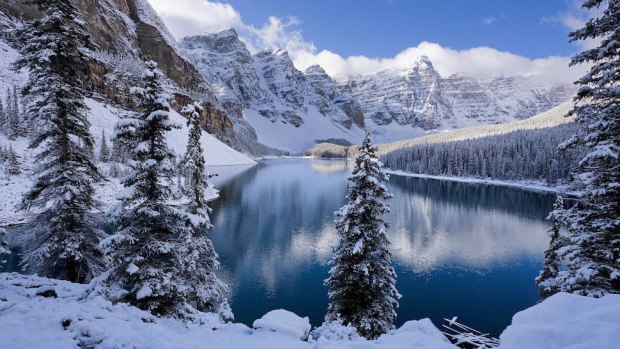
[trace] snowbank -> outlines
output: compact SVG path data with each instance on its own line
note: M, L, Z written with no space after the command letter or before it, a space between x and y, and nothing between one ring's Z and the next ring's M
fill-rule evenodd
M350 328L335 324L318 329L307 341L299 339L306 337L310 329L309 321L285 310L274 310L254 322L255 329L236 323L222 324L216 315L205 314L202 325L185 325L175 320L159 318L126 304L113 304L99 296L88 295L90 286L19 274L0 273L0 348L40 349L76 349L86 347L94 349L140 348L177 349L217 348L236 349L248 348L351 349L401 349L456 349L428 319L406 322L403 326L372 341L366 340L352 333ZM611 295L596 299L561 293L515 315L511 325L501 334L501 349L549 349L560 348L583 349L605 349L620 348L620 295Z
M500 348L505 349L542 348L549 349L560 348L583 349L615 349L620 348L620 295L609 295L597 299L564 293L560 293L549 298L539 304L518 313L513 318L512 323L500 336L501 343Z
M148 313L126 304L113 304L98 296L86 296L88 286L33 276L2 273L0 277L0 348L41 349L75 349L86 347L94 349L148 349L196 349L201 348L252 349L309 349L338 348L441 349L456 348L447 341L428 319L408 322L400 328L372 341L362 339L327 341L303 341L296 335L309 330L308 321L281 309L271 312L255 323L260 329L253 330L242 324L229 323L224 325L214 316L201 325L184 325L178 321L153 317Z
M308 317L302 318L291 312L282 309L278 309L269 312L259 319L253 322L253 328L256 330L263 330L281 333L286 335L290 335L294 338L302 340L307 340L311 327Z

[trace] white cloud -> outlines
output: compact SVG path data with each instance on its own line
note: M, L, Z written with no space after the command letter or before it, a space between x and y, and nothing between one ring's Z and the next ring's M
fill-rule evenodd
M587 10L582 8L582 1L578 0L570 0L566 9L553 16L541 18L543 22L554 23L558 23L570 31L574 31L583 27L589 18L598 17L603 14L603 7ZM588 39L575 42L581 50L596 48L600 43L600 39Z
M481 78L496 75L519 75L533 78L541 83L572 82L582 74L583 70L578 67L568 68L569 58L565 57L553 56L540 59L530 59L507 52L503 52L489 47L481 47L464 50L455 50L443 47L437 43L422 42L418 46L405 49L395 56L390 58L370 58L362 56L353 56L345 58L326 50L317 53L307 52L297 52L295 55L291 54L298 68L303 69L313 64L319 64L332 76L343 75L348 76L369 74L392 68L406 68L412 65L414 61L423 55L428 56L431 61L440 74L445 77L460 72Z
M488 16L483 19L482 23L488 25L492 24L497 21L497 18L493 16Z
M284 19L271 16L262 27L245 24L239 13L231 5L205 0L149 0L176 38L208 32L217 32L232 27L236 28L252 53L266 47L286 49L299 70L304 70L312 64L319 64L332 76L366 75L392 68L405 68L410 66L422 55L428 56L443 77L459 72L479 77L498 75L518 75L530 77L542 83L572 82L585 71L579 67L568 68L569 58L556 56L537 59L532 59L487 47L480 47L463 50L454 50L435 43L423 42L414 47L408 47L393 57L384 57L374 58L363 56L355 56L343 57L336 53L326 50L319 50L310 42L304 39L301 32L296 28L300 22L295 16Z
M222 3L205 0L148 0L153 7L164 21L173 35L177 38L181 38L190 35L194 35L206 32L212 33L235 27L244 26L240 15L231 5Z
M266 24L259 28L252 26L245 25L239 28L242 36L245 34L245 41L251 43L253 47L260 49L269 48L285 49L291 53L298 52L313 52L317 50L312 43L305 41L300 31L292 29L301 23L296 17L290 17L285 21L277 17L271 16Z

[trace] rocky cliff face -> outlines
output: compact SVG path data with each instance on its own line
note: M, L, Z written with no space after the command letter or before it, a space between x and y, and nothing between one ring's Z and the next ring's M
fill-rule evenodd
M206 81L190 62L182 56L178 50L174 39L146 0L72 0L81 9L84 20L89 24L89 31L100 50L107 54L120 56L141 61L151 59L156 61L161 68L177 87L193 90L205 95L206 99L212 100ZM15 18L27 20L41 16L34 6L26 4L26 0L0 0L0 10ZM109 70L114 67L107 67Z
M342 90L338 89L336 82L325 72L323 68L318 65L314 65L306 69L305 74L308 81L312 85L316 92L327 100L332 102L344 112L348 119L338 121L349 129L353 123L364 128L364 115L359 102L350 95Z
M221 103L231 115L242 117L243 110L253 110L273 123L280 122L299 128L308 118L309 108L316 108L321 115L347 128L351 127L354 122L363 125L362 111L353 99L336 89L336 85L324 71L305 74L297 69L286 51L266 49L252 56L235 31L231 29L215 34L209 34L184 38L181 43L187 55L214 88Z

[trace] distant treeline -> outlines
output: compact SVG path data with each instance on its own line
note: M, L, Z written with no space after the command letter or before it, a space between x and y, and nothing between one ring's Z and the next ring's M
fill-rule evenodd
M582 149L558 150L558 145L575 134L580 126L574 123L549 128L530 130L521 130L499 135L467 140L420 145L393 151L381 156L381 160L388 168L407 172L434 175L501 179L502 180L542 180L552 185L568 181L579 161L585 154Z

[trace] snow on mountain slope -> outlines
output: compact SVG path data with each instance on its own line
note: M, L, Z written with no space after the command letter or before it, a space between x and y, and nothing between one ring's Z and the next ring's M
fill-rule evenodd
M300 153L312 147L321 139L326 139L330 138L339 139L344 139L352 143L359 143L362 139L364 135L364 131L357 126L347 129L342 125L332 122L321 114L316 108L311 106L306 113L306 121L298 127L293 127L288 123L281 121L273 121L260 115L260 111L252 110L244 111L244 117L252 126L256 131L259 142L271 147L288 150L294 153Z
M241 107L248 108L253 105L268 105L272 103L266 89L260 85L260 81L253 64L253 59L245 44L239 39L235 30L231 29L215 34L187 37L182 40L181 45L184 49L186 54L198 68L201 73L210 83L218 98L232 116L241 117Z
M572 122L575 117L566 117L567 113L571 110L574 105L572 101L566 101L553 108L526 119L505 123L485 125L481 125L446 131L416 138L379 145L379 152L383 154L393 150L423 144L446 142L477 138L508 133L518 130L537 129L551 127L566 123Z
M566 117L567 113L571 110L574 105L572 101L567 101L547 111L538 114L528 119L496 124L485 124L453 130L443 130L445 131L431 130L427 131L419 130L415 133L416 137L389 143L382 143L378 144L379 154L385 154L394 150L426 144L456 141L498 135L520 130L549 128L574 121L574 117ZM355 153L356 146L344 146L327 143L321 143L309 150L308 154L321 157L327 154L332 156L345 157ZM394 133L403 132L399 127L391 124L386 126ZM383 133L376 134L380 131L375 130L374 136L376 141L381 143Z
M391 69L367 76L356 77L341 83L340 88L359 100L366 119L366 124L382 143L402 139L403 133L392 134L381 129L388 125L396 125L404 129L443 130L467 127L477 125L503 123L527 118L556 106L570 99L576 89L572 85L562 84L543 86L533 82L524 77L495 77L480 79L462 74L456 74L443 79L426 56L422 56L407 69Z
M441 76L427 57L423 56L411 63L410 68L386 70L373 75L353 77L345 81L336 82L318 65L310 67L304 72L297 70L287 52L282 50L266 49L252 56L234 29L216 33L184 38L181 44L187 55L213 87L227 112L255 129L258 140L274 148L298 151L313 143L308 140L334 138L355 141L349 134L357 134L356 127L371 131L378 142L391 142L420 136L428 132L450 130L480 125L504 123L527 118L556 106L570 98L575 91L572 85L558 85L542 86L524 77L493 77L481 79L462 74L455 74L446 78ZM310 127L303 135L303 140L294 144L290 136L299 133L293 130L308 122L315 123L316 116L321 116L330 122L344 127L328 127L326 134L319 128ZM256 114L273 123L272 128L257 119Z
M255 161L231 148L215 138L215 137L203 131L201 138L202 145L204 150L205 162L207 166L219 166L249 164L254 164ZM100 145L101 133L104 129L109 138L113 133L114 127L119 115L122 115L125 111L112 107L91 99L87 99L87 104L91 110L89 112L89 119L91 123L91 133L95 138L97 149ZM175 111L171 111L170 116L171 121L181 125L181 129L177 129L173 130L166 135L168 143L177 156L181 156L185 151L186 143L188 138L189 130L186 119Z
M27 78L27 74L24 72L18 73L10 69L10 65L19 57L19 53L2 40L0 40L0 83L1 81L0 94L4 103L5 99L5 93L7 88L12 88L12 86L21 86ZM2 14L0 11L0 17Z

